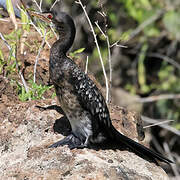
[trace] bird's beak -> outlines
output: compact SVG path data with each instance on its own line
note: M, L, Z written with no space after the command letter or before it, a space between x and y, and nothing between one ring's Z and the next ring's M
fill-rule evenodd
M51 20L47 18L47 13L41 13L30 11L29 10L30 15L38 18L48 23L51 23Z

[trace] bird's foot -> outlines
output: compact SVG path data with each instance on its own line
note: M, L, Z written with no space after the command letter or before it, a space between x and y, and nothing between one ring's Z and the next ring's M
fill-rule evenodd
M77 148L81 149L79 148L84 148L88 146L85 144L79 139L72 134L69 135L65 137L65 138L55 143L48 147L51 148L55 148L60 146L69 145L67 146L71 149Z

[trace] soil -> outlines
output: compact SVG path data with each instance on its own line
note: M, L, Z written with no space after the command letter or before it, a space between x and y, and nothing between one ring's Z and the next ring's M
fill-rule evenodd
M34 67L38 49L42 41L42 39L39 34L38 32L37 32L32 28L29 33L28 33L24 43L22 42L23 40L23 35L20 39L17 49L17 53L16 57L20 66L20 70L23 75L25 80L27 81L33 77ZM2 100L4 104L6 101L11 102L19 102L18 93L16 86L12 86L12 80L17 81L18 81L18 83L22 84L22 82L19 76L19 74L16 67L15 73L11 73L7 75L7 65L5 64L1 73L0 80L0 84L1 88L0 90L0 94L1 102ZM49 83L48 63L49 55L49 49L46 44L40 53L38 60L38 61L36 73L36 82L37 84L48 85ZM3 18L7 21L0 21L1 32L4 36L9 34L13 32L14 31L14 27L9 18ZM5 44L1 39L0 41L1 51L3 52L4 58L6 60L9 54L9 51ZM45 94L45 98L52 96L52 92L49 92ZM23 54L19 51L23 48L21 47L24 46L23 50ZM50 38L50 45L53 40L54 39L51 40ZM18 18L16 22L19 22Z

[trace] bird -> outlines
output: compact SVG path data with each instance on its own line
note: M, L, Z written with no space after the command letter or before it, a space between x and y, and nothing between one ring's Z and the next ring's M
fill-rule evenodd
M162 155L146 147L124 135L117 130L115 128L112 124L109 111L105 100L102 94L95 84L88 76L85 72L76 65L74 61L69 58L66 54L71 47L73 43L75 38L76 30L74 22L71 16L66 13L61 11L57 9L52 9L51 11L35 15L33 12L33 16L36 16L45 21L53 24L56 30L59 35L59 39L54 42L50 50L50 54L49 69L50 78L54 86L57 97L63 111L70 123L71 127L71 133L59 141L51 145L50 148L55 148L61 146L67 145L70 149L79 148L89 148L96 144L102 144L108 142L114 142L117 144L123 144L135 152L142 155L154 160L157 159L168 164L173 162Z

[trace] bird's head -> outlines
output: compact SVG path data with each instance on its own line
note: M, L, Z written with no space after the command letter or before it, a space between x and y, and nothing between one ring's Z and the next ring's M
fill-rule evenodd
M64 12L59 11L55 10L52 10L52 11L40 13L31 13L32 16L35 16L40 19L48 23L52 23L55 27L58 32L65 31L67 31L69 29L73 29L75 32L75 27L74 23L72 19L69 15Z
M62 51L65 53L71 47L75 37L76 31L75 26L73 20L69 15L64 12L62 12L58 10L55 9L49 12L41 13L31 13L32 16L35 16L40 19L50 24L52 24L56 27L55 28L59 35L59 47L61 47L61 51ZM56 44L57 46L57 43Z

